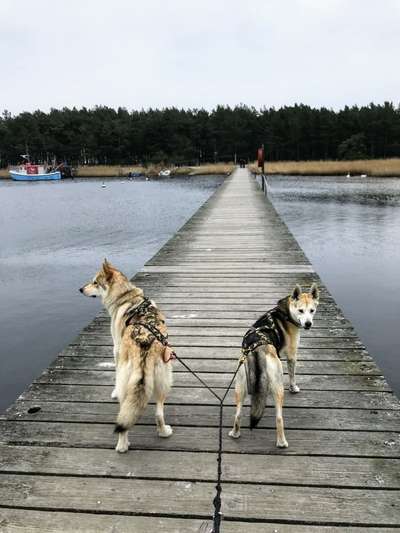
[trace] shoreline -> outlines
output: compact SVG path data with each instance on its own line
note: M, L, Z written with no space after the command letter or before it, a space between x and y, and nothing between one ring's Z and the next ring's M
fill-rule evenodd
M74 178L128 178L130 173L139 173L144 177L159 177L159 171L167 169L171 171L171 177L178 176L220 175L229 175L235 167L233 163L217 163L215 164L210 164L193 167L189 166L175 167L160 165L149 165L148 167L138 166L104 165L91 165L74 167ZM8 168L6 169L0 169L0 179L11 179L8 173Z
M267 175L282 175L305 176L345 176L349 173L351 177L355 177L366 174L369 177L389 177L393 178L400 177L400 158L391 158L389 159L379 159L339 161L328 160L314 161L289 161L265 162L265 170ZM250 171L257 174L261 174L261 169L257 167L257 162L247 165Z
M369 177L392 178L400 177L400 158L392 158L388 159L378 159L343 161L324 160L320 161L282 161L270 162L266 161L265 168L267 175L307 176L347 176L356 177L364 174ZM79 178L128 178L130 173L139 173L144 177L158 177L160 171L167 169L171 171L171 177L176 176L223 175L229 175L236 166L232 163L219 163L194 166L173 167L160 165L138 166L104 165L95 165L79 166L75 168L74 177ZM260 174L262 170L257 167L257 162L247 164L248 169L253 173ZM0 179L11 179L8 174L8 169L0 169Z

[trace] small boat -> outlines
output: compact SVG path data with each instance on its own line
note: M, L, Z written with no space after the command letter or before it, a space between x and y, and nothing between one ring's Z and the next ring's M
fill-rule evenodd
M52 180L57 180L61 179L61 172L58 170L47 172L44 166L40 165L36 165L29 163L27 163L15 169L10 169L9 172L10 176L13 180L22 181Z
M160 176L158 177L169 177L171 174L171 170L167 169L163 170L161 170L158 175Z

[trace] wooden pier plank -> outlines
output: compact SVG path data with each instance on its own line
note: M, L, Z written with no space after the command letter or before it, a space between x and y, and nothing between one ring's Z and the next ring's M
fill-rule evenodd
M234 372L242 335L254 319L290 291L297 281L308 288L314 280L321 286L321 303L313 330L302 335L298 367L298 381L303 390L296 396L285 394L285 418L289 448L281 451L275 447L274 414L269 403L258 430L248 431L248 405L246 401L241 440L232 440L226 435L233 418L233 390L228 394L223 419L223 532L338 533L344 530L354 533L392 533L400 524L399 496L400 480L400 405L377 366L281 219L247 172L238 169L135 277L136 283L158 302L167 316L171 341L183 359L220 393L229 382ZM9 533L19 531L110 531L210 533L218 446L218 407L216 398L176 363L175 385L169 397L165 413L175 430L170 440L156 437L153 403L130 435L130 451L122 457L114 452L115 438L112 432L117 405L110 397L113 384L112 346L107 315L103 310L0 418L0 530Z

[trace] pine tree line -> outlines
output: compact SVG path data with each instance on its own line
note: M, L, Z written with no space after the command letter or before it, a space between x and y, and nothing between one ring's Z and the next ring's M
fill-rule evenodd
M234 107L219 106L212 111L169 108L159 110L153 109L129 112L124 108L113 109L101 106L90 109L53 109L48 113L37 111L32 113L26 112L13 116L5 110L0 119L0 166L18 162L21 154L29 152L34 161L66 160L73 164L115 164L154 163L194 164L218 161L232 161L235 157L254 160L257 146L265 143L267 160L304 160L400 157L400 108L386 101L383 105L355 106L336 111L326 108L314 109L305 105L297 105L274 109L264 108L260 110L242 105Z

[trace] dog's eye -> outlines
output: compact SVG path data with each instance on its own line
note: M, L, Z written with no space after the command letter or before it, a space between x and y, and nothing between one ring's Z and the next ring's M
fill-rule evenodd
M303 309L299 309L299 311L300 313L304 313L304 310Z
M314 309L310 309L310 313L314 313L316 311Z
M98 284L96 280L95 282L94 280L93 285L97 286Z

